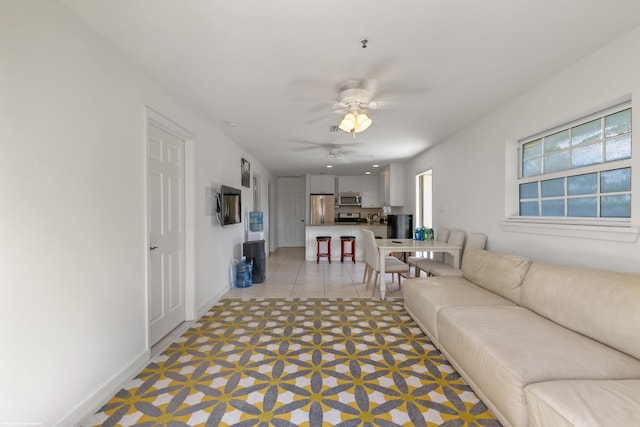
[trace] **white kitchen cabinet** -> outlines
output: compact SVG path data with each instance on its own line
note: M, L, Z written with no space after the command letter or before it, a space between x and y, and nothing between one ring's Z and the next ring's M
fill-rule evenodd
M309 188L310 194L335 194L335 175L308 175L309 181Z
M378 208L382 206L382 201L380 195L380 177L378 176L367 175L362 177L362 193L361 206L364 208Z
M391 163L382 171L381 180L381 185L383 196L383 204L391 206L403 206L404 203L403 198L403 185L404 177L402 164L396 163Z
M341 193L345 192L360 193L362 192L362 176L338 176L338 191Z

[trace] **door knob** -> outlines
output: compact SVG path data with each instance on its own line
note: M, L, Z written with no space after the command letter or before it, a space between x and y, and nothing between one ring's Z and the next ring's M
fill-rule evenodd
M152 246L149 248L151 251L156 249L159 247L155 246Z

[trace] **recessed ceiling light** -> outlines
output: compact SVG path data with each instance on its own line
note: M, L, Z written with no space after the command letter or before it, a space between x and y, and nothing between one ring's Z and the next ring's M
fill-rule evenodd
M377 168L380 166L378 164L374 164L373 166L372 164L372 167Z
M225 124L230 127L239 127L239 123L232 121L224 121Z
M366 171L365 173L366 175L370 175L372 173L370 171Z
M334 166L330 165L326 165L326 168L331 168Z

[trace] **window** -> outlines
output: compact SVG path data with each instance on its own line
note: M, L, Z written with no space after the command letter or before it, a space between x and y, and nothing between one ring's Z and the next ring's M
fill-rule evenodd
M422 226L427 227L432 227L432 172L430 169L429 171L416 175L416 220L414 226L418 227Z
M519 216L537 220L561 223L589 219L599 222L616 221L629 221L631 217L631 161L632 133L630 104L626 103L534 137L520 141L518 190Z
M433 226L432 219L432 182L433 184L432 170L427 171L416 175L416 211L414 227L425 227L430 228ZM432 257L433 252L417 252L416 255L426 257Z

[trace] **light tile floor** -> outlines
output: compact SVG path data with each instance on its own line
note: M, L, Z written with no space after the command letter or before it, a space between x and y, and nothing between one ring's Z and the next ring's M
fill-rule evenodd
M362 281L364 272L364 262L345 261L344 264L334 261L330 264L325 260L321 260L318 265L315 261L305 262L305 248L281 248L267 256L267 277L264 283L253 285L247 288L234 288L228 291L222 298L249 298L253 297L294 298L324 298L367 298L371 297L380 298L379 284L373 293L373 280L368 289ZM183 322L165 337L152 347L151 352L152 356L160 354L189 328L196 322ZM396 281L387 285L386 298L402 298L403 294ZM391 280L390 273L386 280Z
M373 281L367 290L366 283L362 283L365 263L348 261L342 263L334 261L330 264L325 258L318 264L314 261L305 261L305 248L281 248L267 256L267 276L264 283L253 285L247 288L232 288L222 298L278 297L283 298L308 297L325 297L330 298L341 297L346 298L371 297L380 298L379 284L373 293ZM386 298L402 298L402 291L398 288L397 281L387 285ZM386 280L391 280L390 273Z

